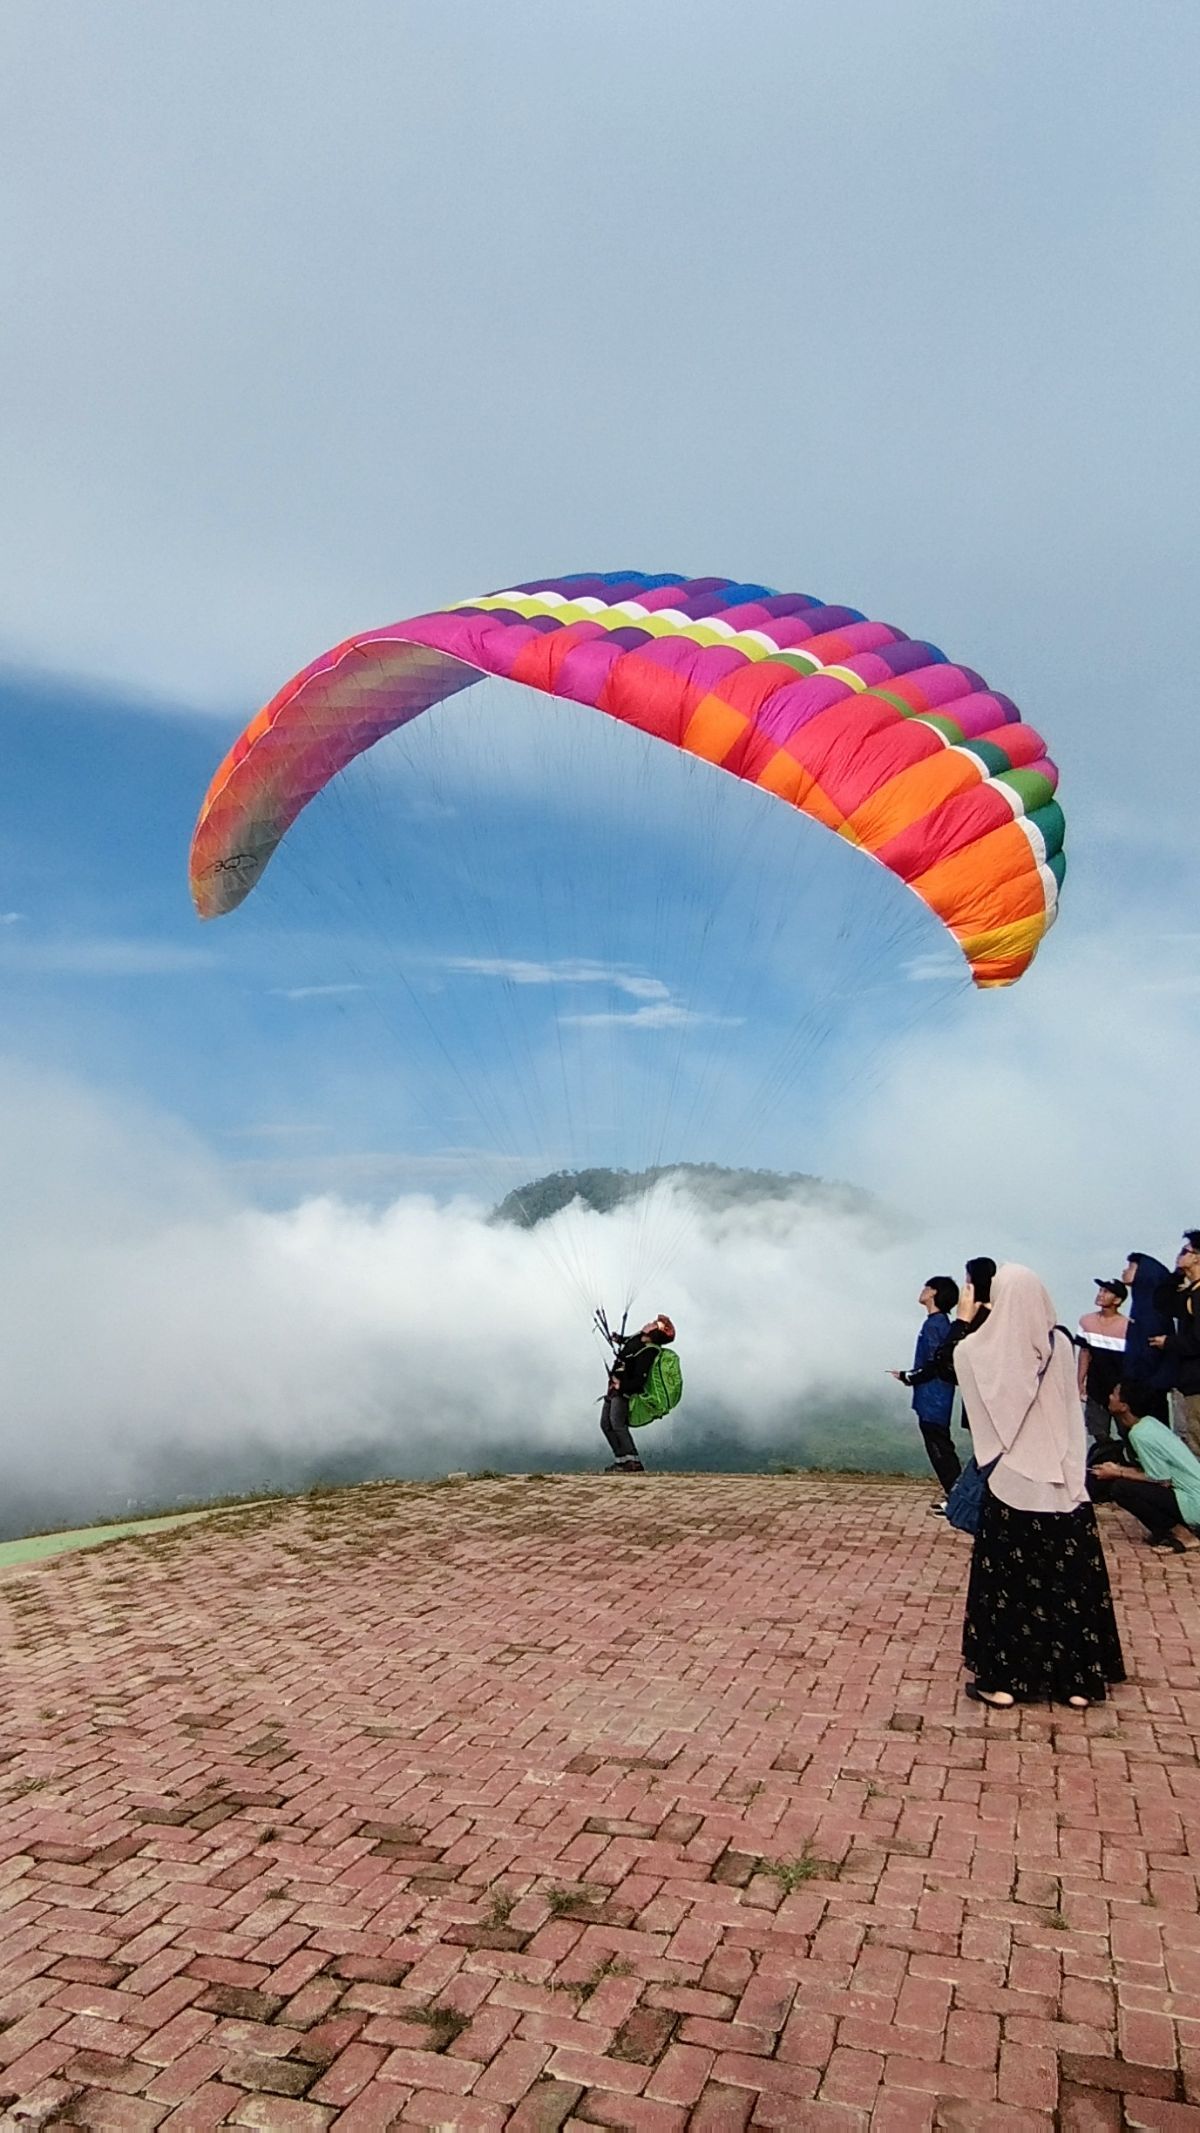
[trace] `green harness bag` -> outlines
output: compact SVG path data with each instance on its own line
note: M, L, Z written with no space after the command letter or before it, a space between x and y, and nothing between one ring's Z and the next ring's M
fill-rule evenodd
M683 1384L681 1364L676 1353L671 1348L662 1348L656 1355L644 1390L631 1398L629 1405L629 1427L639 1429L664 1416L678 1405L682 1396Z

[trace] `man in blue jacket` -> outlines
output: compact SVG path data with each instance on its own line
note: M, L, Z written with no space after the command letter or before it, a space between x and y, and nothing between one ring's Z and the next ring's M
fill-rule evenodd
M912 1370L889 1373L900 1382L912 1386L912 1403L931 1465L944 1494L942 1502L930 1507L939 1515L945 1511L945 1500L962 1470L951 1436L951 1419L955 1387L951 1377L926 1377L926 1372L951 1335L950 1315L959 1302L959 1285L949 1276L934 1276L923 1286L918 1299L927 1316L917 1337Z

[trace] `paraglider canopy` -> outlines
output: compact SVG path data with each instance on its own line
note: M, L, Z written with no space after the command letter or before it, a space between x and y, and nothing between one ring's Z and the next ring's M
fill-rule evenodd
M230 912L250 892L291 823L332 777L381 738L487 674L579 702L774 795L877 860L921 898L956 938L978 987L1009 985L1024 973L1054 918L1065 865L1056 768L1012 702L935 647L851 609L732 580L624 571L536 581L352 637L305 667L253 720L224 759L205 798L192 844L191 883L197 910L204 919Z

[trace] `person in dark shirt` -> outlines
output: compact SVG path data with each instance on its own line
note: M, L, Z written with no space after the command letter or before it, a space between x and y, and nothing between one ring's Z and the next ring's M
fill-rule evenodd
M983 1256L966 1261L966 1279L960 1294L956 1314L945 1342L929 1362L905 1374L904 1381L914 1387L939 1379L953 1387L957 1384L955 1352L961 1341L979 1330L987 1321L990 1311L991 1286L997 1270L996 1262L989 1257ZM964 1406L961 1427L970 1427Z
M1170 1381L1181 1402L1176 1430L1193 1454L1200 1454L1200 1228L1185 1231L1175 1270L1156 1294L1156 1302L1167 1318L1171 1329L1152 1339L1149 1345L1160 1352L1169 1368Z
M1165 1265L1151 1254L1131 1251L1121 1276L1130 1291L1123 1376L1156 1396L1150 1412L1161 1421L1169 1420L1169 1392L1174 1374L1162 1351L1158 1337L1170 1331L1171 1320L1159 1301L1165 1286L1174 1279Z
M615 1342L606 1391L601 1407L601 1430L615 1458L606 1471L610 1473L639 1473L644 1471L629 1424L629 1402L645 1390L657 1352L675 1338L675 1327L668 1316L661 1314L634 1334Z
M944 1496L941 1502L930 1507L937 1514L945 1511L945 1499L962 1469L952 1440L951 1423L954 1392L953 1379L925 1375L925 1365L929 1365L950 1340L952 1328L949 1314L959 1302L959 1287L949 1276L932 1276L922 1288L917 1299L927 1314L916 1341L912 1370L895 1370L888 1374L912 1388L912 1405L929 1460Z

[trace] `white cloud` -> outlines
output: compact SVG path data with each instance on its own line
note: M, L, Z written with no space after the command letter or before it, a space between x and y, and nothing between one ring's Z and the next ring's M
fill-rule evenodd
M962 957L930 952L908 959L901 964L901 974L908 982L925 983L952 984L965 978L965 965Z
M522 986L576 986L603 987L647 1004L628 1010L613 1008L565 1012L556 1017L561 1025L575 1027L624 1027L649 1030L707 1026L742 1026L742 1016L721 1016L690 1008L673 999L665 982L625 966L578 958L542 961L495 957L453 957L442 959L437 967L452 973L497 978Z
M234 1140L257 1140L280 1141L328 1136L329 1125L322 1121L265 1121L260 1123L223 1128L222 1138Z
M7 1216L0 1242L0 1411L8 1420L6 1480L11 1501L52 1500L64 1477L77 1489L163 1492L256 1454L261 1476L303 1456L338 1461L365 1445L374 1464L411 1471L491 1464L497 1446L520 1444L530 1465L594 1452L599 1359L586 1330L594 1302L619 1309L635 1262L635 1310L669 1308L680 1328L690 1411L764 1440L829 1402L843 1402L853 1463L864 1418L890 1416L898 1458L912 1448L905 1405L881 1376L910 1353L917 1286L976 1252L1023 1259L1041 1270L1068 1320L1088 1299L1095 1266L1118 1264L1131 1247L1169 1255L1181 1224L1200 1220L1184 1160L1194 1141L1191 1082L1182 1068L1197 1046L1195 1003L1181 995L1111 996L1085 956L1080 970L1049 958L1015 991L966 1000L954 1025L932 1017L889 1058L820 1167L873 1188L880 1212L822 1212L788 1200L700 1213L689 1193L662 1187L648 1208L601 1218L577 1207L533 1233L491 1227L477 1201L441 1197L499 1162L463 1146L413 1158L274 1154L221 1165L172 1121L101 1099L77 1082L14 1065L0 1069L0 1166ZM255 1196L293 1181L310 1196L283 1212L265 1212ZM402 1195L378 1208L381 1185Z
M512 39L507 9L474 8L469 64L455 10L293 0L285 13L212 0L202 8L62 8L12 0L4 11L10 156L7 518L9 632L14 650L253 707L305 659L353 629L578 557L739 568L845 597L929 632L1030 703L1052 705L1073 781L1160 796L1142 816L1164 838L1162 760L1174 763L1187 720L1171 646L1185 593L1195 445L1185 423L1196 325L1193 282L1172 269L1191 239L1195 9L1160 9L1149 39L1135 10L1102 0L1090 48L1049 19L1032 69L989 9L830 8L815 39L806 9L774 7L769 69L759 39L725 51L720 152L703 117L727 7L617 8L640 50L631 73L625 35L587 40L578 9L537 6L538 35ZM549 257L586 243L594 272L562 286L548 315L532 310L502 246L478 234L538 224ZM851 305L806 332L807 292L870 251L872 308L890 321L886 377ZM320 110L320 148L290 173L264 146L264 112ZM610 204L615 145L631 196L654 198L670 247L630 247ZM748 460L728 416L733 386L774 415L772 449ZM767 196L806 220L806 274L781 275ZM945 326L933 351L917 258L937 258ZM985 144L963 133L964 86L987 81ZM1127 302L1095 333L1115 250L1125 263ZM775 331L746 336L746 303L770 279ZM1137 630L1106 630L1097 589L1116 585ZM1113 745L1135 699L1146 770ZM789 125L787 97L798 67L809 86L805 127ZM304 318L281 368L279 320ZM721 258L725 304L708 300L712 258ZM975 320L996 321L982 369ZM571 466L548 503L544 467ZM515 410L537 408L537 452ZM875 158L854 152L863 128L883 145ZM1037 342L1037 393L1030 392L1025 351ZM320 300L332 288L360 292L360 304ZM901 118L919 112L919 154Z
M193 974L200 969L214 967L221 959L210 950L175 942L113 937L0 937L0 966L24 973L86 978L132 978Z
M525 1154L499 1155L489 1150L465 1147L414 1155L368 1150L315 1154L246 1156L236 1159L236 1173L249 1189L259 1186L277 1205L281 1200L291 1204L325 1194L338 1198L361 1194L375 1209L405 1194L435 1191L440 1199L453 1192L477 1192L481 1174L492 1180L498 1193L522 1183L545 1167L543 1161Z
M636 998L652 1001L669 1000L669 989L662 981L624 966L577 958L542 961L517 958L460 956L440 959L436 967L456 974L495 978L521 986L602 985Z
M487 1464L497 1445L521 1444L531 1465L573 1455L602 1461L595 1414L603 1361L589 1329L592 1305L602 1298L619 1314L631 1265L641 1255L637 1310L669 1307L679 1326L692 1412L725 1413L751 1434L779 1428L807 1396L879 1402L885 1367L909 1354L917 1269L901 1253L877 1279L879 1307L843 1341L835 1331L861 1281L865 1243L860 1215L821 1214L788 1200L700 1216L688 1195L663 1188L651 1208L601 1218L577 1206L534 1232L489 1225L479 1204L411 1194L374 1213L331 1194L272 1215L170 1120L101 1100L77 1082L0 1066L0 1165L6 1177L6 1221L0 1241L0 1409L6 1420L6 1496L52 1502L60 1488L136 1494L261 1449L260 1471L303 1454L332 1461L366 1443L398 1471ZM897 1450L909 1447L904 1401L895 1402Z
M287 987L269 987L270 996L285 998L296 1002L359 993L365 989L361 983L346 982Z
M1157 1251L1163 1258L1182 1221L1200 1220L1200 1180L1186 1166L1195 1141L1193 1092L1186 1062L1195 1055L1200 1025L1194 1001L1183 991L1151 990L1121 976L1140 964L1135 941L1081 942L1068 960L1054 941L1018 987L966 999L952 1029L936 1024L915 1031L891 1061L873 1098L848 1123L839 1140L839 1164L956 1244L954 1265L971 1252L1018 1258L1038 1266L1068 1316L1081 1307L1095 1263L1116 1263L1130 1247Z
M0 629L0 683L16 695L33 703L49 701L60 707L66 702L80 718L121 715L211 728L221 725L234 731L246 718L246 708L237 695L217 699L180 695L177 686L130 678L137 662L132 658L117 678L111 672L99 673L78 661L66 663L52 640L40 647L38 659L21 658L10 633Z
M653 1029L694 1026L741 1026L745 1018L713 1015L687 1008L667 998L654 1004L626 1012L617 1011L564 1014L558 1018L564 1025L581 1026L620 1026Z

